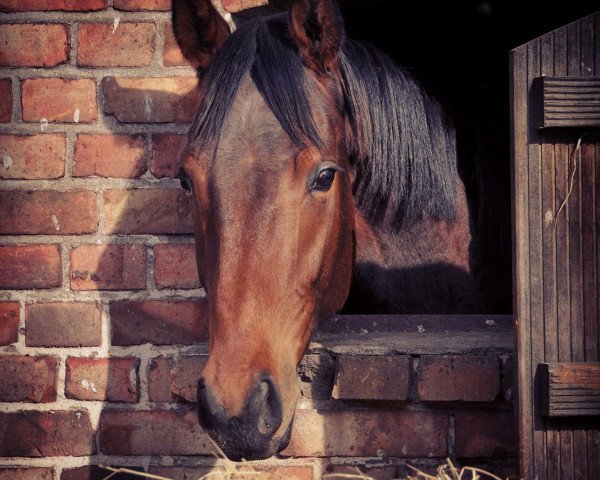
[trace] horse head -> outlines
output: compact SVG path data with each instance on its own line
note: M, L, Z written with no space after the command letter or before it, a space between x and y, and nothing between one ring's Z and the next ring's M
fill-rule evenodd
M183 159L183 182L195 206L195 231L198 271L207 294L210 314L208 359L198 384L198 414L201 425L231 460L267 458L287 446L298 393L296 368L308 344L313 328L320 320L332 316L343 306L349 291L354 261L354 202L340 72L340 54L344 33L339 10L331 0L296 0L287 15L248 23L231 35L227 25L208 0L174 0L173 5L173 26L182 51L199 71L202 96Z

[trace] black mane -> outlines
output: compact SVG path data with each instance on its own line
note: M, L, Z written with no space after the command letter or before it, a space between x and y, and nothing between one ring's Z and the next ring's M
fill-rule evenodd
M349 154L357 169L354 192L358 205L372 221L383 227L396 228L426 216L438 219L453 219L456 213L455 184L457 178L455 132L448 124L438 104L430 98L410 74L397 66L386 56L369 45L346 39L340 57L343 97L343 113L353 134L348 137ZM301 147L312 144L320 148L323 144L311 115L305 81L305 69L289 36L286 16L278 15L245 23L225 43L205 73L202 84L203 96L189 134L191 141L198 142L201 148L216 148L221 130L243 77L248 74L295 145Z

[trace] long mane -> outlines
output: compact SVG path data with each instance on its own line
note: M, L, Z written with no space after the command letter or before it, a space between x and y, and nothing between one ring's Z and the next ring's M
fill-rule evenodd
M348 153L357 170L353 188L357 205L372 222L384 228L395 229L423 218L453 219L456 213L455 184L457 178L455 133L437 102L430 98L409 72L397 66L385 55L368 44L346 39L340 57L343 115L346 120ZM257 88L292 141L298 148L312 144L319 147L323 144L313 120L309 106L304 67L289 37L286 15L277 15L245 23L233 34L221 49L205 73L202 83L203 96L189 133L190 140L198 143L201 148L217 149L219 136L242 79L249 74Z

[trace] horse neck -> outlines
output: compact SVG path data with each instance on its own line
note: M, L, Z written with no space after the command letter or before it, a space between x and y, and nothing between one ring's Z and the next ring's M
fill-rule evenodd
M354 284L363 292L370 291L377 304L373 309L383 313L448 313L471 312L481 308L480 294L473 272L477 262L468 206L463 183L457 177L457 213L454 220L438 220L426 218L394 231L376 226L358 209L355 214L356 260ZM455 300L448 298L449 294L461 299ZM365 302L372 306L372 299Z

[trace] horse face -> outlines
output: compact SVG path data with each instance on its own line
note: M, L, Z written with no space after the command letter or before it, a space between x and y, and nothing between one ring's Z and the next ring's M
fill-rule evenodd
M307 346L313 325L321 318L331 316L343 305L349 289L353 258L353 209L350 179L339 137L333 127L338 118L327 111L323 90L315 89L310 98L316 122L325 144L322 149L295 147L249 78L245 78L241 85L222 130L215 155L210 157L202 152L189 153L183 165L192 187L196 216L196 239L198 267L210 306L209 357L198 386L199 421L231 459L265 458L286 446L298 392L296 367Z
M305 73L299 83L306 86L306 101L295 105L302 110L308 102L310 120L321 141L299 145L282 126L248 72L240 80L233 97L213 102L214 109L230 103L211 148L191 143L184 157L184 168L195 206L197 260L199 273L208 298L210 316L208 360L198 383L198 412L200 422L228 457L235 460L266 458L287 446L298 392L296 367L305 350L315 323L336 313L347 298L353 266L353 203L349 166L344 152L342 119L335 105L337 83L331 75L341 39L325 41L324 31L334 35L339 24L331 20L331 15L339 15L332 3L300 1L292 6L289 30L296 42L302 63L296 60ZM208 0L173 0L173 25L182 50L200 71L210 65L212 56L226 40L226 25ZM243 41L219 57L235 62L250 42ZM314 7L325 8L317 17L326 21L319 32ZM219 78L206 89L216 89L229 78ZM316 39L303 30L309 24Z

